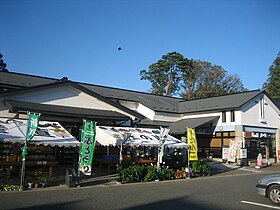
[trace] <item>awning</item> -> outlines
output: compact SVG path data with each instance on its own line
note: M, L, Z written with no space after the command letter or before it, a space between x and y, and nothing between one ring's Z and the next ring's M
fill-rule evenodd
M113 127L101 126L97 126L96 129L96 139L97 145L110 146L108 145L116 146L120 145L121 141L123 140L125 132L126 133L131 133L131 135L129 139L125 142L125 145L130 146L150 146L155 147L159 146L160 129L139 128L123 127ZM187 144L177 139L170 135L168 135L168 137L165 143L164 142L164 147L173 148L188 148Z
M170 128L170 133L175 134L182 134L186 132L186 128L194 128L207 124L211 125L209 124L217 121L219 117L218 116L214 116L212 117L208 117L196 118L192 118L180 120L175 122L170 125L169 130Z
M78 147L81 143L74 137L57 122L43 121L39 121L39 126L33 139L28 142L30 144L50 146L67 147ZM0 118L0 142L23 143L24 144L27 125L27 120L23 120L8 118Z

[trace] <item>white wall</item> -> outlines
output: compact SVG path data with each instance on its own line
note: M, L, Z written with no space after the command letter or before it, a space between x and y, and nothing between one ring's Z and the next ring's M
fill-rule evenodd
M279 126L279 111L265 95L264 98L264 103L265 101L264 110L264 115L265 117L263 122L261 122L260 117L260 99L264 96L259 96L259 97L249 103L248 103L241 109L242 113L241 112L242 118L242 123L243 125L247 125L265 127L278 128Z
M133 119L135 118L133 116L117 108L98 99L92 96L78 90L70 86L62 86L64 87L52 88L45 90L40 90L22 94L9 96L6 97L2 100L15 100L20 101L37 103L53 105L57 105L82 108L97 109L103 110L114 111L129 116Z

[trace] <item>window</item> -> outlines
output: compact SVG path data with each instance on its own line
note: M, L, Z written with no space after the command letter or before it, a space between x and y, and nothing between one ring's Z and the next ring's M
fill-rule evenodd
M235 122L235 112L236 111L232 110L230 111L231 121L231 122Z
M259 110L259 114L260 122L265 122L264 106L265 105L264 98L261 98L259 102L259 106L260 106Z
M222 122L226 122L226 112L224 110L222 113Z

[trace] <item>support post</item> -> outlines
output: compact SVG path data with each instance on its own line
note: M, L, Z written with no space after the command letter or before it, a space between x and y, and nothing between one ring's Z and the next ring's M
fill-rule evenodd
M191 172L190 165L190 147L188 137L188 127L186 127L186 139L188 146L187 152L188 160L188 178L186 179L191 179L190 172Z
M24 190L25 176L25 170L26 162L27 148L26 149L27 145L27 141L25 141L22 153L22 161L21 176L20 187L20 191Z

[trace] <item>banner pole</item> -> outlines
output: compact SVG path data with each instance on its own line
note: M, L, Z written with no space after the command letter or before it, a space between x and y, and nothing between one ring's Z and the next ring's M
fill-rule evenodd
M25 174L25 164L26 166L25 162L26 160L26 156L25 154L27 149L26 148L26 139L25 141L22 153L22 161L21 176L20 187L20 191L24 190Z
M190 172L191 174L190 163L190 147L188 137L188 127L186 127L187 132L186 133L187 140L188 146L189 146L187 151L188 157L188 164L187 162L188 166L188 179L191 179Z
M27 125L24 146L22 152L22 164L21 177L20 186L20 190L24 190L25 179L26 165L27 148L27 144L34 136L38 127L39 123L40 113L33 113L27 112L27 120L28 118Z
M77 179L77 187L80 187L80 173L81 175L80 166L81 162L82 148L83 141L82 140L82 136L84 131L83 127L84 129L84 125L85 121L83 118L82 132L81 130L80 137L80 142L79 157L78 164Z
M24 146L22 152L22 163L21 174L20 187L20 191L24 190L25 174L25 167L27 150L26 146L27 148L27 136L25 133L25 139ZM27 118L29 122L29 116L30 112L27 112Z

